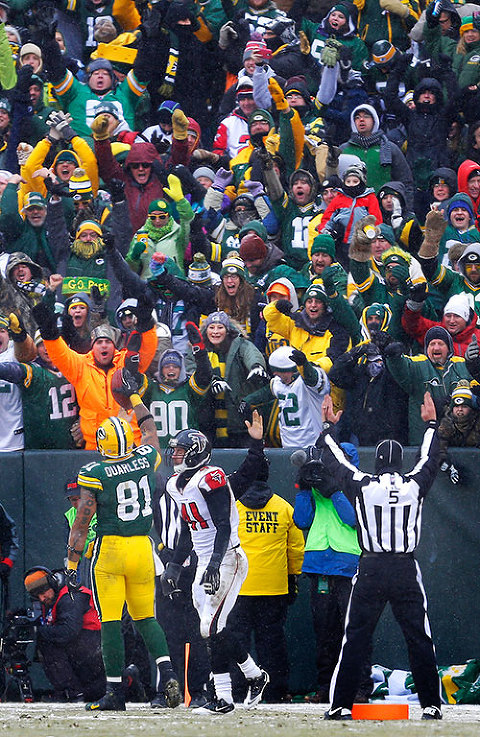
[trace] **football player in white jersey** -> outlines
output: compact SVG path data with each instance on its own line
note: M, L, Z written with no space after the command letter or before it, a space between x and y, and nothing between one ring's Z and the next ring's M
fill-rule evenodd
M192 589L194 604L199 614L202 637L209 638L212 668L216 697L201 710L219 713L228 713L234 709L229 664L231 660L236 661L250 685L244 705L252 707L258 703L269 680L268 674L259 668L250 655L238 642L233 632L228 629L227 618L233 607L248 570L248 561L239 543L238 530L239 519L234 497L227 477L221 467L209 465L212 447L204 434L197 430L186 429L168 443L175 473L167 482L166 491L178 505L182 520L182 529L173 560L167 566L161 578L164 594L175 590L183 562L193 548L198 557L197 571ZM253 422L261 427L261 422L257 414Z

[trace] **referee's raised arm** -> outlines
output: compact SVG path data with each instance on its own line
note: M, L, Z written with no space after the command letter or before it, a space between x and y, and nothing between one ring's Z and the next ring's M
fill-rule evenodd
M422 419L427 425L414 468L408 473L404 477L415 480L419 487L419 495L424 498L432 485L438 471L440 459L440 441L437 430L437 418L435 405L432 396L427 390L424 395L424 401L421 407L421 415Z

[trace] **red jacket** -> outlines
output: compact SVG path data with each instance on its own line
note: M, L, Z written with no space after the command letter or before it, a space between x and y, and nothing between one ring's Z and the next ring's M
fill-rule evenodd
M92 591L84 586L80 586L79 590L90 595L89 607L83 616L82 629L91 630L98 630L102 627L96 610L94 604ZM68 589L66 585L60 589L57 598L51 612L49 620L49 625L54 625L56 620L57 608L58 603L62 597L68 594Z
M317 227L318 232L322 232L334 215L339 222L344 225L345 231L343 242L349 243L351 234L354 226L357 221L369 214L374 215L376 224L381 224L383 220L378 201L372 189L368 189L366 194L360 196L355 199L355 206L352 207L354 200L349 196L341 192L337 194L328 206L319 225Z
M468 178L471 172L475 170L480 170L480 164L472 160L467 159L459 166L457 174L458 184L458 191L469 195L474 205L474 212L476 216L479 214L480 195L475 201L468 191Z
M428 329L435 326L441 326L445 328L445 322L432 321L422 316L420 312L412 311L405 307L402 319L402 326L407 334L412 335L423 348L425 335ZM477 316L475 313L472 318L463 331L451 336L453 343L454 351L454 355L464 357L465 351L471 340L473 334L476 334L478 342L480 343L480 330L476 326Z
M163 198L163 187L158 176L158 172L166 167L170 168L180 163L184 164L188 163L188 140L180 141L173 139L171 155L165 166L161 160L153 144L145 142L133 143L122 167L113 155L109 139L102 141L95 141L95 152L98 162L99 176L108 184L114 177L125 182L125 193L128 205L131 224L134 232L140 229L146 223L150 203L155 199ZM157 171L152 168L150 177L145 185L138 185L133 178L129 169L131 163L156 163Z

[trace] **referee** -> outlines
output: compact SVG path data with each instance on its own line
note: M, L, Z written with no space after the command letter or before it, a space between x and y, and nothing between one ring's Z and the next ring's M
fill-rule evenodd
M317 442L323 449L322 461L355 507L359 544L362 551L357 572L354 577L346 619L342 649L330 685L331 706L325 714L325 719L338 720L351 719L351 709L360 680L362 666L370 651L373 633L379 618L388 601L406 639L412 674L423 711L422 719L442 719L439 680L434 649L427 612L427 603L419 566L414 557L414 552L419 542L423 501L435 478L438 469L439 449L435 408L431 395L426 392L421 410L422 420L428 424L416 464L410 472L401 474L403 448L396 440L384 440L376 446L375 475L362 472L349 463L329 432L331 425L337 423L342 412L334 414L330 396L325 399L322 410L324 429Z

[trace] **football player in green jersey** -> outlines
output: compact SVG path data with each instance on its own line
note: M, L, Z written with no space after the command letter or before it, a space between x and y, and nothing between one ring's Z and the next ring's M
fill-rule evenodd
M95 602L102 624L102 650L107 678L107 692L100 700L86 705L87 710L125 710L125 695L122 683L122 672L124 665L124 648L121 630L121 615L125 602L136 627L157 664L166 705L173 708L180 703L181 697L178 681L173 671L164 634L154 615L154 560L152 542L148 535L152 525L151 499L155 486L155 472L161 462L155 424L151 415L140 399L137 380L127 369L123 369L121 393L130 398L145 444L135 448L131 426L123 419L111 416L101 423L96 432L97 448L103 458L97 462L89 463L81 469L78 476L81 498L68 543L68 560L66 573L72 597L77 586L76 570L93 514L97 513L97 535L92 562L92 586Z

